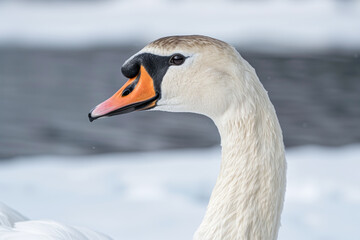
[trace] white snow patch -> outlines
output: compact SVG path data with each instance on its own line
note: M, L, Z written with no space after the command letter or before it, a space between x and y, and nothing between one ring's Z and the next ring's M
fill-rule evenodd
M59 157L55 156L27 157L0 163L0 200L32 219L50 219L73 225L87 227L104 233L116 239L138 240L143 239L182 239L191 239L204 214L208 199L216 179L220 161L220 148L213 149L124 154L118 154L78 157ZM360 239L359 221L360 215L360 144L338 148L329 148L312 146L288 149L287 153L288 165L288 179L286 199L279 240L325 239L339 239L356 240Z
M246 49L274 51L300 50L322 50L338 48L347 50L360 49L360 1L354 1L316 0L312 1L290 1L286 0L270 1L181 1L159 0L153 1L137 0L131 1L109 0L107 1L81 2L48 2L6 1L0 2L0 45L12 45L46 47L87 47L95 45L118 44L143 44L166 35L195 34L209 35L229 42Z

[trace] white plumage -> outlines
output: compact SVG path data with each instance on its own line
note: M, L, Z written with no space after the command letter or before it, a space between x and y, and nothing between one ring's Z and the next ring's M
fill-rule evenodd
M29 220L23 216L19 213L0 202L0 239L3 240L110 240L112 239L103 234L101 234L91 230L79 227L70 226L53 221L44 221L46 220L36 221Z

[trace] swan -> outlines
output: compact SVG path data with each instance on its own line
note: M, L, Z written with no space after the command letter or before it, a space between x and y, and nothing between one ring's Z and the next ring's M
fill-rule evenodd
M122 73L129 79L114 95L94 108L88 115L90 121L103 117L143 110L155 110L175 112L190 112L204 115L212 119L218 129L221 138L222 156L219 174L208 204L204 217L193 238L195 240L277 240L286 186L286 161L281 129L273 106L255 71L232 46L222 41L205 36L195 35L173 36L161 38L152 42L127 60L121 68ZM82 229L66 227L55 222L47 226L39 227L35 225L47 223L27 221L7 208L10 216L7 224L1 221L0 235L8 233L30 231L33 226L38 231L50 231L50 227L55 228L54 233L60 228L65 232L71 231L79 234L70 239L108 239L106 236L91 232L81 233ZM47 239L67 239L56 237ZM29 227L22 228L28 222Z

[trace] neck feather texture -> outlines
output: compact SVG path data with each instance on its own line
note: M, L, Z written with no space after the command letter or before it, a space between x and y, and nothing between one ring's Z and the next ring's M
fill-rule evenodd
M252 104L252 111L245 111L238 106L228 110L220 119L214 120L220 133L222 149L222 158L220 172L209 202L204 219L194 236L195 240L276 240L280 223L280 216L282 211L286 181L286 163L282 135L275 111L265 91L263 91L262 104Z

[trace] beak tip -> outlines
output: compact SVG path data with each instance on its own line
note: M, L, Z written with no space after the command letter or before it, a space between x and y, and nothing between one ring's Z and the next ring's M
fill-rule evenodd
M92 117L91 113L92 115L92 111L91 110L88 114L88 118L90 122L92 122L97 118Z

